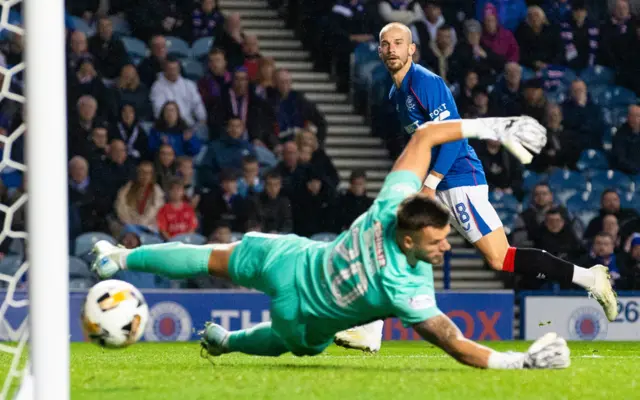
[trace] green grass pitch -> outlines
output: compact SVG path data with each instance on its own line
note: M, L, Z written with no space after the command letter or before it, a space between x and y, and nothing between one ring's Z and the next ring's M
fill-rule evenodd
M123 350L104 350L90 344L74 343L71 348L71 399L113 400L174 399L184 400L199 399L370 399L414 398L475 400L484 399L537 399L640 398L640 342L571 342L572 367L561 371L488 371L471 369L458 364L435 347L422 342L385 342L379 355L368 355L335 347L320 356L299 358L288 355L277 358L256 357L233 354L214 359L214 365L199 356L199 344L195 343L142 343ZM486 343L498 350L525 350L528 344L524 342ZM4 355L0 357L0 373L5 376L9 357Z

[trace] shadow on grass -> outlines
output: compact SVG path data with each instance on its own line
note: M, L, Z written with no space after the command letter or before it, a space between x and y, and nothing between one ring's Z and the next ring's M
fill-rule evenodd
M302 371L306 370L347 371L353 371L378 372L382 371L387 372L422 372L437 373L442 372L446 373L455 372L463 372L467 370L466 368L431 367L425 366L416 367L398 366L364 365L321 364L308 364L288 363L268 364L246 363L226 363L218 361L214 361L210 364L214 370L216 369L240 369L244 371L251 369L258 370L293 370Z

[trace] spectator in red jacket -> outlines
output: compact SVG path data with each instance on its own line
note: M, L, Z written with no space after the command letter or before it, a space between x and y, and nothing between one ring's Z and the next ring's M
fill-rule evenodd
M171 182L169 186L168 197L168 202L158 211L157 220L158 229L163 238L167 240L175 236L195 232L198 226L198 221L194 210L189 203L184 200L184 187L181 181L176 179Z

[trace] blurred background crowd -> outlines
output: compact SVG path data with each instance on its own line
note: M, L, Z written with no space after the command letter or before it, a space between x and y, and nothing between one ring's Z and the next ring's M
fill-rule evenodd
M292 73L261 54L259 37L244 30L241 14L229 12L216 0L67 0L67 74L70 246L79 261L87 257L87 240L105 237L129 247L174 240L192 243L227 243L247 232L291 233L329 240L369 207L375 194L367 191L367 170L352 169L343 180L324 148L332 126L316 104L301 91L293 89ZM640 142L640 52L640 0L337 0L266 0L265 5L276 12L309 52L314 71L328 73L385 145L392 160L407 142L387 97L392 81L377 57L377 34L383 25L394 20L409 25L418 48L413 60L441 76L452 90L462 117L532 115L548 128L548 144L526 168L496 142L473 143L485 169L493 201L515 246L535 246L585 266L601 263L609 266L617 289L640 288L640 226L640 159L633 150ZM12 95L0 101L0 136L20 131L27 111ZM7 164L0 172L2 204L13 205L24 191L26 175ZM0 66L10 69L22 61L23 37L4 30L0 36ZM24 133L0 144L14 162L24 162ZM140 287L164 287L177 284L149 276L124 276ZM0 75L8 92L22 95L22 72ZM7 238L0 244L2 257L24 253L24 242ZM206 279L177 283L184 287L228 287L228 283ZM19 209L10 221L13 230L24 229L26 215ZM21 24L21 10L18 4L8 12L10 23ZM518 282L519 288L540 289L537 282ZM84 287L87 277L78 272L78 287Z

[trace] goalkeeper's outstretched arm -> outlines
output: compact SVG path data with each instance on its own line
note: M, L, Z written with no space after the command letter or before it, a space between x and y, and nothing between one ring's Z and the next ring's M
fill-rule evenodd
M414 325L414 329L421 337L442 349L460 363L477 368L504 369L553 369L566 368L570 365L569 350L565 340L554 334L547 334L534 343L526 353L508 352L509 353L498 352L465 338L462 333L449 317L442 314Z

